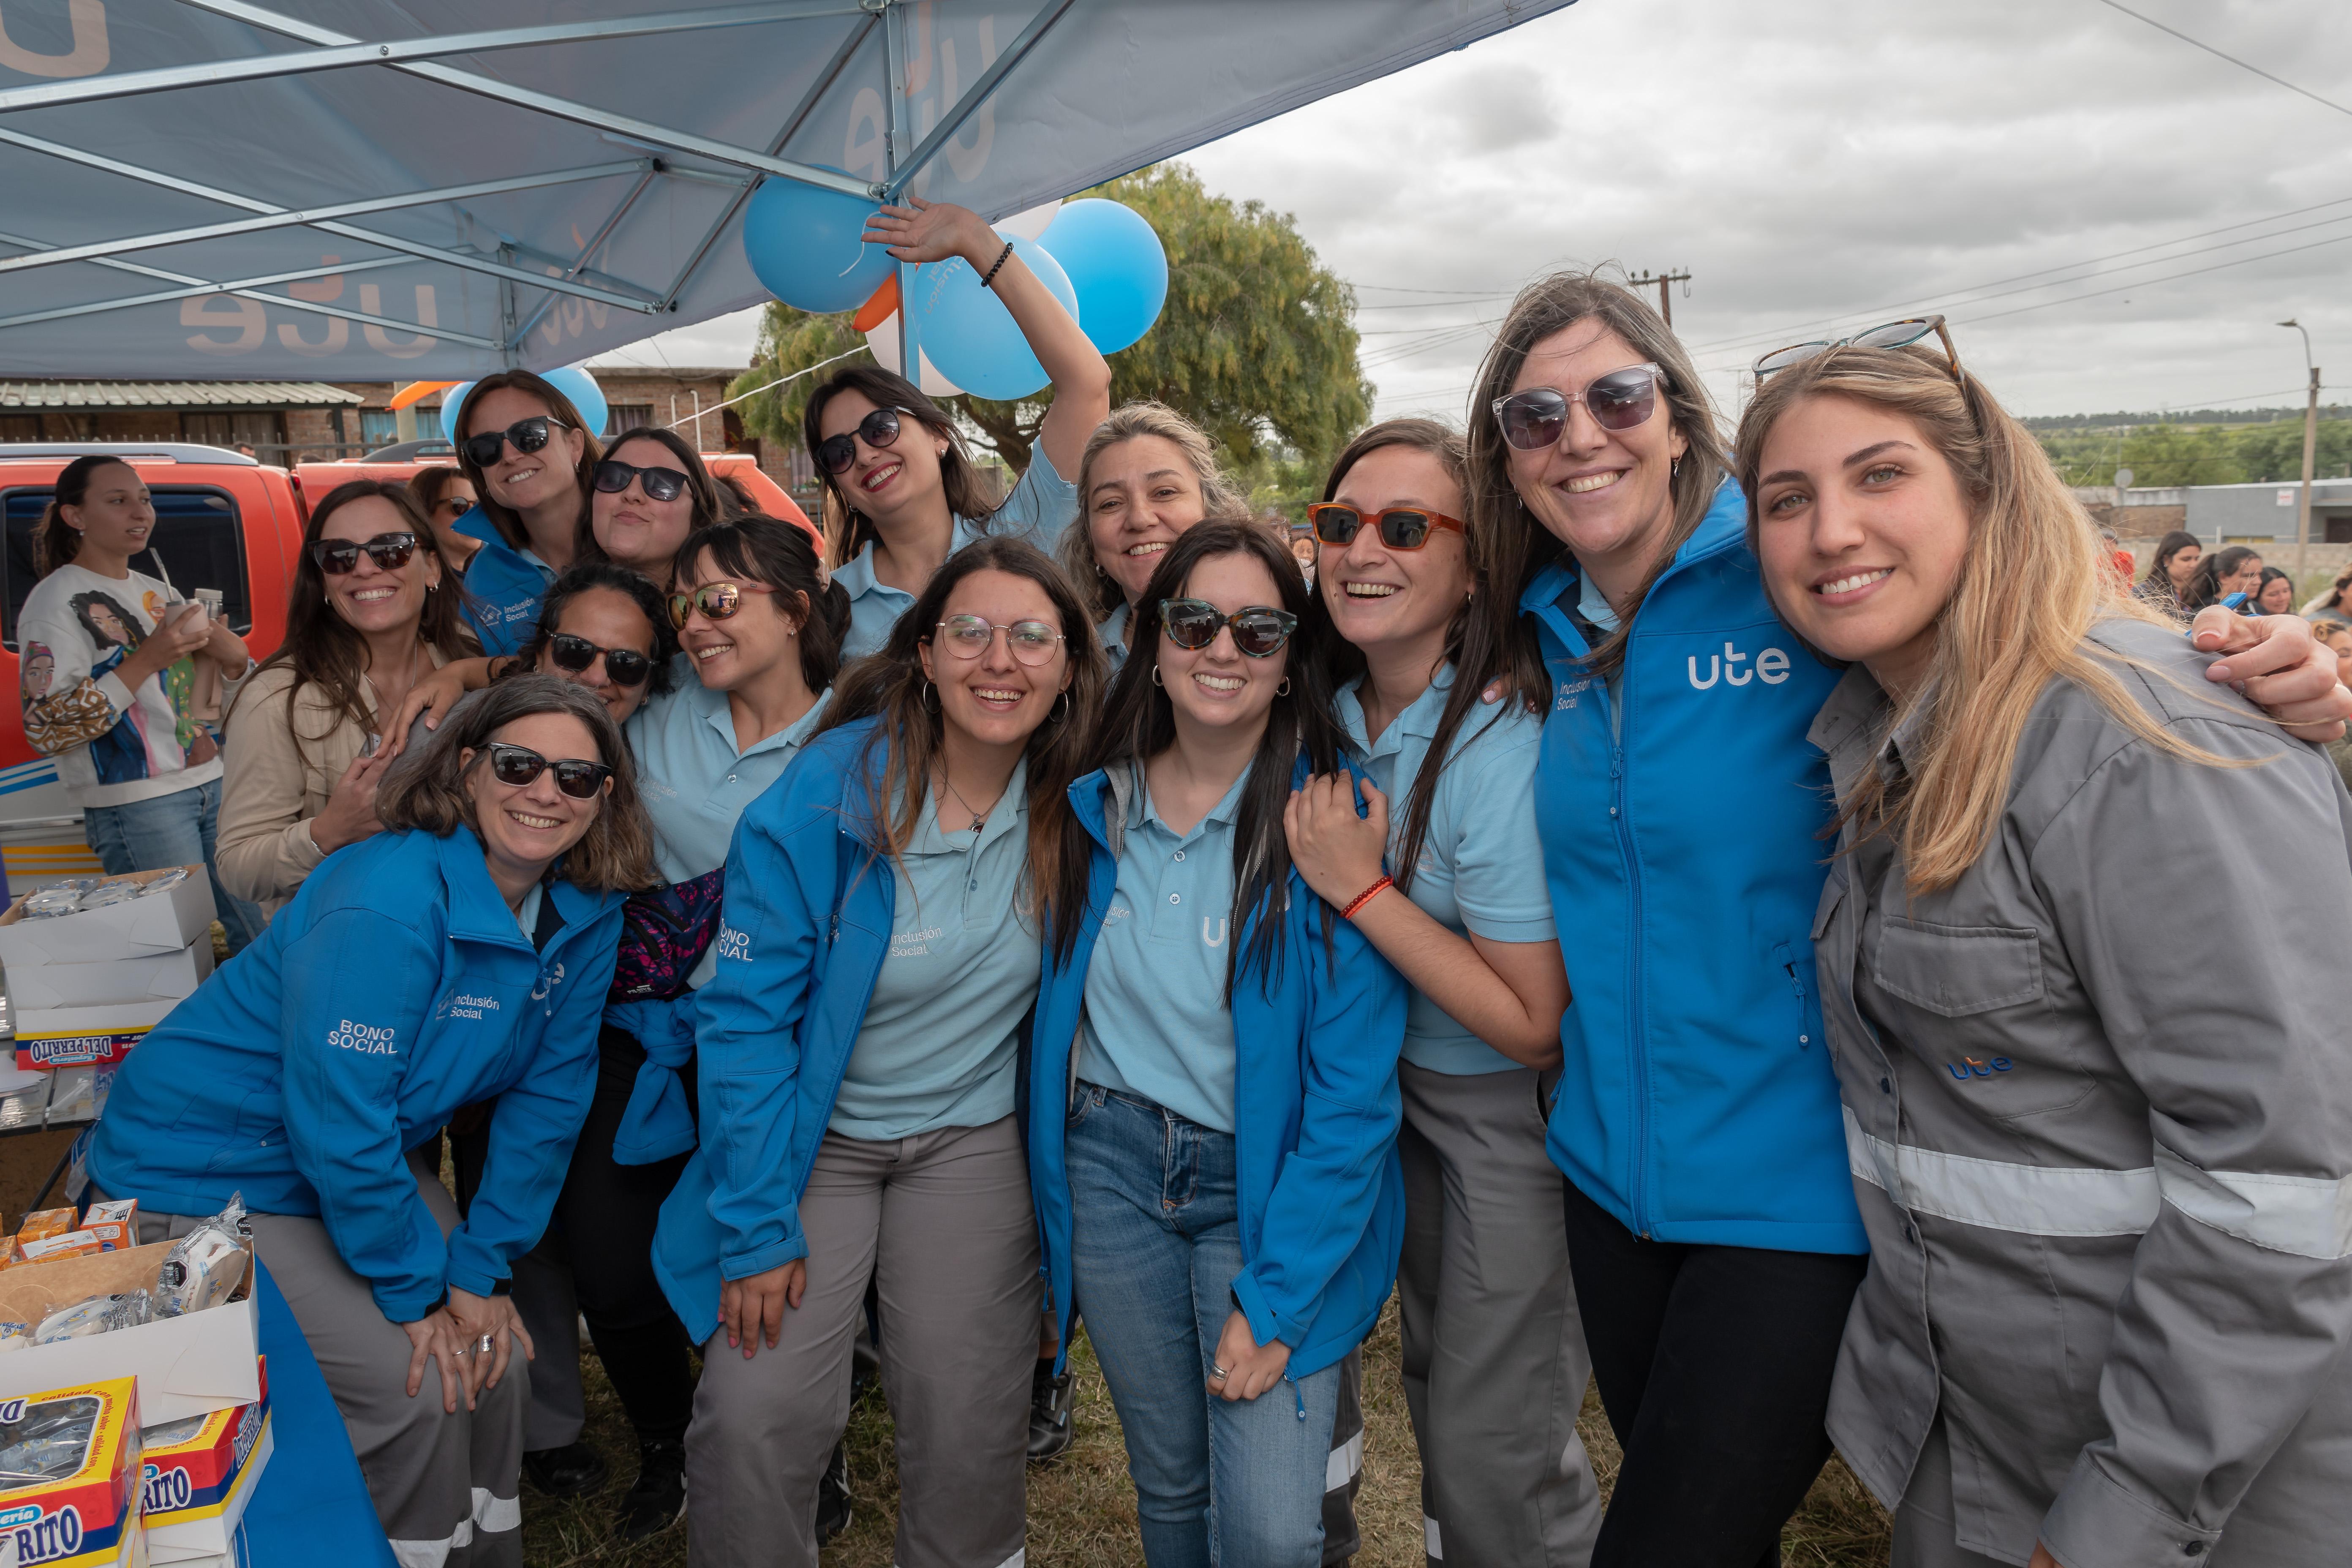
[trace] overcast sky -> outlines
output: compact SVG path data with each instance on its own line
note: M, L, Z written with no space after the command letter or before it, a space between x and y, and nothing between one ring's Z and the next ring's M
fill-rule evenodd
M1379 389L1378 413L1462 416L1476 363L1513 289L1555 268L1607 262L1695 274L1674 300L1675 322L1728 411L1757 353L1929 310L1946 312L1964 361L2020 414L2300 403L2302 342L2273 322L2299 316L2337 401L2352 388L2352 119L2092 0L1583 0L1567 10L1202 148L1189 157L1212 191L1289 212L1327 264L1358 286L1363 363ZM2352 109L2352 6L2338 0L2127 0L2137 11ZM669 363L746 363L752 330L748 314L657 339ZM653 345L621 357L656 363Z

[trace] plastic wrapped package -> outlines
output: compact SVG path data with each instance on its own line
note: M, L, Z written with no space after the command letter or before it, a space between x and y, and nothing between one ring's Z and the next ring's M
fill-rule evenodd
M33 1343L33 1326L22 1322L0 1321L0 1354L27 1348Z
M89 1066L57 1068L54 1072L50 1101L46 1113L46 1124L52 1128L92 1121L96 1117L97 1068Z
M66 879L29 895L24 904L24 919L49 918L71 913L80 907L82 898L100 885L100 879L94 878Z
M14 1235L21 1242L45 1239L67 1234L78 1228L79 1215L74 1207L67 1206L26 1213Z
M152 1303L147 1291L131 1291L115 1295L93 1297L50 1312L34 1332L34 1344L44 1345L65 1340L84 1338L148 1322L152 1315Z
M148 1560L140 1516L141 1472L136 1378L126 1376L0 1401L0 1558L46 1568L135 1568Z
M139 883L128 880L106 883L81 895L75 911L96 910L131 901L142 896L145 889Z
M175 868L163 872L142 884L139 884L139 896L145 897L165 892L187 879L186 868Z
M87 1462L103 1408L101 1400L85 1395L28 1404L16 1422L0 1423L0 1489L9 1489L63 1481L78 1473Z
M0 1131L41 1127L44 1123L54 1085L49 1073L40 1073L35 1081L0 1093Z
M173 1245L162 1263L155 1292L155 1315L165 1319L211 1308L228 1299L244 1278L251 1233L240 1193L218 1214L204 1221Z

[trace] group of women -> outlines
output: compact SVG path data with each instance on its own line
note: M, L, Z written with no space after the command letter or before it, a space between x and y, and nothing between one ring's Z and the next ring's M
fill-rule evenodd
M279 904L264 936L153 1034L121 1071L89 1163L159 1234L244 1189L268 1259L320 1357L404 1563L520 1562L518 1469L577 1445L569 1340L576 1300L643 1447L624 1531L659 1529L690 1500L692 1562L810 1563L865 1329L897 1424L901 1565L1018 1564L1029 1416L1081 1319L1119 1415L1149 1563L1318 1564L1357 1348L1396 1289L1433 1563L1764 1564L1832 1444L1890 1505L1901 1564L2330 1562L2352 1431L2352 1129L2334 933L2352 922L2352 801L2317 751L2352 705L2303 623L2207 615L2193 635L2111 587L2089 526L2032 440L1962 366L1937 319L1775 354L1733 443L1665 325L1620 288L1564 275L1523 292L1485 362L1467 437L1424 419L1375 425L1340 454L1313 509L1314 580L1237 503L1202 434L1163 407L1108 408L1107 368L1014 254L967 212L917 204L871 231L905 260L962 254L998 288L1056 385L1022 486L992 515L952 421L906 381L866 368L826 382L805 415L835 527L827 564L792 521L722 517L694 453L648 432L600 449L557 393L524 372L484 379L459 416L479 551L457 581L404 491L351 485L313 512L288 643L240 691L227 731L231 796L257 767L247 886ZM1574 1426L1594 1380L1624 1458L1605 1510Z

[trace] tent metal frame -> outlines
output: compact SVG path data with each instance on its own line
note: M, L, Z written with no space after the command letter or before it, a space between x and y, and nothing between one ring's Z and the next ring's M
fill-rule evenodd
M783 0L376 42L344 36L245 0L180 0L181 4L308 45L287 52L0 91L0 113L370 65L383 67L636 143L744 171L740 178L675 164L658 156L297 209L0 127L0 142L238 209L247 217L66 247L1 234L0 242L27 253L0 260L0 274L80 261L172 283L174 288L0 318L0 329L218 293L479 347L519 364L520 345L562 295L647 316L668 314L763 175L780 177L879 202L895 202L1077 1L1046 0L1021 33L917 143L906 99L907 0ZM438 63L436 58L565 43L715 29L826 16L862 16L764 152L680 131ZM636 177L574 258L551 258L503 242L495 256L416 241L343 221L357 216L629 174ZM404 264L425 259L499 279L504 328L500 342L261 291L272 285ZM880 25L889 105L888 179L873 183L782 158L780 153L845 70ZM657 177L733 185L736 193L666 288L656 290L591 270L595 255ZM395 256L227 280L210 279L119 259L131 252L290 226L305 226L395 252ZM899 310L903 367L911 380L920 372L909 311ZM518 321L517 289L541 290L535 309ZM912 264L899 264L902 300L911 286ZM528 258L552 270L534 272L515 264Z

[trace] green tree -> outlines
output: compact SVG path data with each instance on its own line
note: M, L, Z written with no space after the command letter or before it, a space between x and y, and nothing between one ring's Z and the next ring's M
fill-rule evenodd
M2302 468L2304 421L2297 418L2247 427L2235 433L2232 447L2247 480L2256 482L2299 482ZM2316 426L2315 478L2344 476L2352 463L2352 421L2321 418Z
M1171 287L1163 314L1143 340L1110 357L1113 404L1156 398L1194 420L1218 442L1229 465L1244 475L1286 463L1320 467L1369 416L1372 389L1359 368L1354 291L1319 262L1287 215L1209 195L1190 168L1170 163L1120 178L1088 193L1127 203L1151 223L1169 256ZM736 395L859 345L846 315L814 317L773 302L766 309L752 366L730 391ZM964 395L951 401L1014 473L1022 472L1051 395L1049 388L1036 398L1000 403ZM746 429L771 440L798 441L800 413L819 376L807 376L743 403Z
M2137 427L2122 443L2118 466L2133 469L2137 487L2157 487L2241 483L2245 477L2229 433L2218 427L2157 425Z

